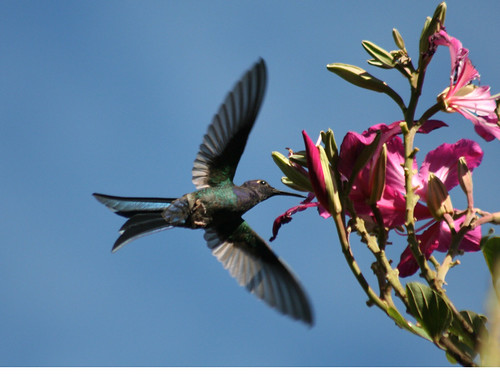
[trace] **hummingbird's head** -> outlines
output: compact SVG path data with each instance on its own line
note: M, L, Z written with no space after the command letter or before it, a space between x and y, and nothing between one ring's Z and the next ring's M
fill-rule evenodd
M258 194L260 201L262 201L276 195L295 196L293 197L307 198L303 196L298 194L278 190L271 186L264 180L252 180L244 182L241 186L250 189L254 192Z

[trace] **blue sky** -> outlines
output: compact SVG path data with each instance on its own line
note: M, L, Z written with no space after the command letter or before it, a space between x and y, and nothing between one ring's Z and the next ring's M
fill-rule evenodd
M313 136L323 129L333 128L339 143L348 130L362 131L373 124L401 119L396 106L384 96L348 85L326 70L326 63L345 62L369 68L360 41L367 39L394 50L391 33L394 26L402 33L412 57L417 58L417 42L425 17L432 14L438 2L298 1L45 1L2 1L0 5L0 107L2 135L0 139L1 203L0 252L0 366L335 366L448 365L443 353L430 344L395 327L379 310L365 306L366 299L349 271L341 254L332 221L321 219L313 210L301 214L283 228L272 249L292 267L311 297L317 322L312 329L279 315L238 286L207 249L202 231L173 230L140 239L112 255L110 250L123 220L92 199L92 192L130 196L179 196L193 190L191 168L204 132L226 93L258 57L266 59L269 77L266 98L236 174L235 183L262 177L280 189L281 173L271 160L272 150L303 149L301 129ZM446 23L449 33L463 41L484 83L499 93L498 47L491 47L499 29L500 3L493 1L449 1ZM498 142L486 143L475 134L471 124L459 116L442 114L437 116L451 125L417 140L421 157L442 142L451 143L465 137L478 141L485 152L483 163L475 172L476 205L486 210L499 211ZM465 255L461 265L449 272L447 289L459 308L484 312L489 280L481 253ZM298 201L289 197L275 197L256 207L244 217L263 238L270 238L273 219ZM420 114L446 86L449 73L449 53L442 48L430 68ZM368 68L408 98L406 82L395 73ZM355 255L368 276L372 260L366 249L354 238ZM394 245L388 255L397 261L404 244L393 235ZM458 188L451 197L464 204Z

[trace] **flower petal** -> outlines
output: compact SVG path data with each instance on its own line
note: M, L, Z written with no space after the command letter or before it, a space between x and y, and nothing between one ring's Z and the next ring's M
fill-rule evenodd
M436 222L420 235L416 235L417 239L420 243L420 248L423 252L426 259L429 259L432 253L439 245L438 241L440 224L439 222ZM405 277L413 275L419 268L418 264L416 260L413 256L413 254L408 245L407 247L401 255L399 264L398 264L397 268L401 277Z
M434 251L447 252L451 244L451 232L449 226L443 221L436 222L432 225L420 235L417 235L417 238L420 243L420 247L426 259L429 259ZM400 262L397 267L401 277L406 277L414 274L419 269L417 262L408 246L401 255ZM475 228L467 232L459 245L459 249L468 252L480 251L481 231L481 226ZM458 229L465 220L465 215L454 221L455 227Z
M292 219L292 215L296 213L304 210L310 207L318 207L320 203L316 202L311 202L314 197L314 194L310 193L306 199L298 205L291 208L281 215L276 218L273 224L272 232L273 236L268 240L273 241L275 240L282 225L289 223Z
M326 210L329 206L329 205L325 181L321 160L320 153L318 149L310 138L305 131L302 132L306 149L307 162L309 175L312 186L317 199Z
M483 152L478 143L467 139L462 139L453 144L449 144L445 143L439 146L434 150L429 152L426 156L419 171L419 177L422 184L421 188L417 190L417 195L418 193L423 200L426 195L429 173L436 175L444 184L448 191L459 184L458 177L458 161L460 157L464 157L470 171L480 165L483 156Z

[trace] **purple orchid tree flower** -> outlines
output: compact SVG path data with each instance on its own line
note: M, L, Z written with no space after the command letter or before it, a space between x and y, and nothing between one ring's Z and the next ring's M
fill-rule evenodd
M403 165L404 161L404 149L402 141L398 135L401 131L399 120L389 125L377 124L362 133L348 132L342 141L337 168L344 182L351 178L356 161L362 153L374 140L379 133L380 139L372 157L354 178L349 195L357 215L365 220L368 225L376 225L372 206L368 203L371 196L374 166L384 145L387 151L387 159L384 178L385 186L381 197L375 204L380 212L386 228L396 229L404 225L406 219L405 186ZM427 204L428 190L428 181L431 174L439 179L448 192L459 184L458 171L458 159L463 158L471 172L481 163L483 152L478 144L471 140L463 139L453 144L443 144L428 153L419 170L416 159L413 163L413 169L418 170L413 179L413 186L419 198L414 211L416 221L429 220L420 230L428 229L417 235L424 254L428 259L433 251L446 251L451 239L451 230L446 221L436 220ZM271 240L275 239L281 226L291 221L292 215L311 207L316 207L322 217L327 218L330 214L327 209L328 201L318 148L304 130L303 135L305 144L309 178L314 191L309 194L306 200L288 210L277 218L273 225L273 236ZM401 276L409 276L419 269L408 247L403 253L398 267ZM478 251L481 234L480 226L467 233L461 244L463 251ZM419 133L427 133L447 125L443 122L432 120L425 123L420 129ZM454 221L457 228L464 222L459 217ZM315 196L318 201L313 203Z
M416 186L416 192L422 201L426 201L429 195L428 182L430 174L438 177L448 192L459 184L458 171L458 160L463 156L470 171L480 165L483 156L483 152L478 144L471 140L463 139L453 144L443 144L427 154L416 176L419 182ZM435 251L444 252L448 251L451 239L451 229L446 221L438 221L434 219L425 226L431 224L423 233L416 235L421 244L421 249L427 260ZM408 246L401 256L400 262L397 267L401 277L410 276L418 270L418 266ZM460 244L461 249L467 252L480 250L481 227L477 226L472 230L467 232ZM459 229L465 219L465 215L453 221L454 227Z
M487 141L491 141L494 139L500 139L500 132L499 119L496 112L497 106L496 99L500 98L500 94L491 96L489 86L477 86L471 83L474 80L478 80L480 76L468 57L469 53L468 49L464 48L459 40L447 34L446 30L442 29L430 38L431 43L436 46L441 45L449 47L451 59L451 64L450 85L438 97L438 101L442 103L443 107L446 112L458 112L473 123L475 130L481 137Z
M490 87L478 84L480 77L461 41L449 35L444 28L446 6L444 2L438 5L432 17L427 18L420 35L418 60L409 56L402 36L396 28L391 31L398 50L389 50L366 40L361 44L371 57L370 66L400 72L409 81L410 93L407 101L387 83L361 67L338 62L327 65L328 70L355 86L388 96L400 108L403 120L388 124L376 124L361 133L349 131L338 148L332 130L322 131L316 145L303 130L305 150L287 157L273 151L273 159L285 175L281 181L290 188L309 193L304 201L286 211L275 220L271 241L275 239L282 225L291 221L294 214L315 207L323 218L332 217L338 234L340 249L354 277L369 299L369 306L377 306L400 327L429 340L444 350L452 360L467 366L476 366L474 356L480 353L483 362L483 349L489 345L482 334L486 318L480 314L456 308L443 287L447 273L457 262L454 258L464 252L484 251L494 286L499 278L494 271L494 258L500 244L498 236L481 238L481 227L488 223L500 224L500 212L489 213L474 205L472 172L482 162L483 152L478 143L464 138L454 143L443 143L417 162L418 149L415 145L417 133L426 134L447 125L443 121L429 120L439 111L459 113L472 122L476 133L488 142L500 138L500 94L491 95ZM449 84L437 97L437 102L417 117L427 69L438 46L448 47L451 61ZM350 237L355 232L375 258L370 268L376 278L378 292L369 282L355 256ZM388 255L391 231L406 237L407 241L391 258L400 258L396 268ZM450 193L458 184L465 194L467 206L462 209L454 209ZM402 279L418 272L427 285L410 280L403 284ZM394 296L400 299L407 311L401 312L393 300ZM433 256L435 251L445 253L442 262Z
M441 180L448 192L459 184L458 173L458 158L464 158L470 171L480 165L483 153L479 145L471 140L463 139L453 144L443 144L427 154L419 170L415 159L413 163L413 169L418 170L413 179L413 185L420 198L415 207L415 217L417 221L432 219L424 227L430 227L417 237L420 241L423 252L428 259L433 251L447 251L451 236L450 228L445 221L436 221L427 205L428 189L428 180L431 173ZM406 217L404 170L402 166L404 159L404 150L402 141L397 135L394 124L388 125L378 124L361 134L349 132L342 143L339 161L339 170L345 176L350 176L354 164L362 149L372 142L375 136L374 130L385 130L391 137L386 141L387 149L387 159L385 187L382 197L376 204L384 221L384 226L390 229L395 229L404 224ZM368 222L374 220L371 206L367 202L370 196L370 172L374 167L370 161L358 174L353 184L349 197L353 202L357 214ZM398 268L401 276L408 276L416 272L418 266L408 247L403 253ZM479 227L468 232L461 244L463 251L478 251L481 237L481 231ZM444 125L437 122L433 122L423 128L423 133ZM455 225L463 224L463 219L457 219Z
M305 131L302 132L305 145L309 179L313 188L313 192L310 192L305 200L298 205L291 208L281 215L276 218L273 224L272 236L269 241L274 241L282 225L291 222L293 214L303 211L308 208L316 207L321 217L326 218L330 217L331 215L326 207L328 207L328 200L325 181L319 151L317 147ZM302 173L305 171L303 167L295 163L294 162L293 167ZM317 202L312 202L314 198L316 198Z
M450 228L446 221L434 221L432 225L428 227L425 231L416 236L421 245L421 248L426 259L429 259L434 251L443 252L447 252L451 244L452 233ZM409 247L407 247L401 255L399 263L397 267L400 277L407 277L413 275L418 271L419 267ZM460 249L466 252L474 252L480 250L481 231L481 226L477 226L466 233L460 244ZM466 216L462 216L453 222L457 229L464 223Z
M402 141L397 135L401 133L400 120L389 125L381 124L374 125L361 134L354 132L348 132L344 138L341 146L338 167L339 171L345 180L350 179L356 162L366 147L373 142L377 134L381 133L381 138L372 158L356 176L349 196L353 203L357 215L369 222L374 222L372 207L367 203L371 194L372 187L370 183L371 175L383 144L387 147L387 160L385 186L381 199L375 204L380 211L384 221L384 226L391 229L404 225L406 206L404 195L404 172L401 165L404 161L404 155ZM428 133L436 129L447 125L440 121L432 120L425 123L420 129L419 133ZM419 220L431 217L427 208L419 201L415 209L415 217ZM416 161L414 161L414 169L417 169ZM415 181L416 186L420 181Z

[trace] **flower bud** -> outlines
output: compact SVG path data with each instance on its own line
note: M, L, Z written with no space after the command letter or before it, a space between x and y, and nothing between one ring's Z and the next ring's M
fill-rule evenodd
M393 28L392 33L394 41L398 48L399 48L404 51L405 51L405 44L403 39L401 35L397 29Z
M288 187L295 190L306 192L310 192L311 191L302 186L298 185L292 181L292 180L285 176L284 175L281 179L281 182Z
M327 69L332 72L336 74L345 80L359 87L371 90L378 92L387 92L389 88L385 82L380 80L376 78L370 74L365 70L359 67L347 64L337 63L327 64Z
M333 131L330 128L326 133L323 131L320 133L323 144L324 143L325 147L325 151L329 161L331 165L336 165L338 158L338 150Z
M306 151L300 151L298 152L290 152L289 159L292 162L304 167L306 167L308 166L307 161Z
M468 209L473 209L473 186L472 175L467 165L466 161L464 157L460 157L458 161L457 170L458 168L458 177L459 183L462 189L466 193L468 204Z
M272 152L272 157L277 166L278 166L288 179L285 183L282 178L282 182L289 186L301 191L306 191L313 192L312 186L309 179L308 174L301 166L291 162L290 160L280 153L276 151ZM292 182L290 184L286 182Z
M393 60L393 55L389 52L375 44L369 41L362 41L362 45L365 50L373 57L373 60L368 61L371 65L375 65L387 69L394 68L395 64Z
M420 39L420 51L421 55L429 52L430 45L429 40L430 37L441 29L444 25L447 7L445 2L441 2L437 7L432 18L433 19L427 18L422 31Z
M453 214L453 208L452 204L451 199L445 186L441 180L436 176L432 173L429 174L427 193L426 199L427 201L427 205L432 215L436 220L441 221L445 214Z
M320 155L321 164L325 181L326 189L327 196L329 205L329 211L331 214L336 213L340 213L342 210L337 184L332 172L329 161L324 148L320 145L316 147L319 149Z
M321 145L316 146L312 141L305 131L302 132L306 148L306 152L308 164L308 171L312 187L317 200L320 202L321 206L331 214L340 213L342 209L339 196L338 187L336 181L333 177L328 158L324 149Z

